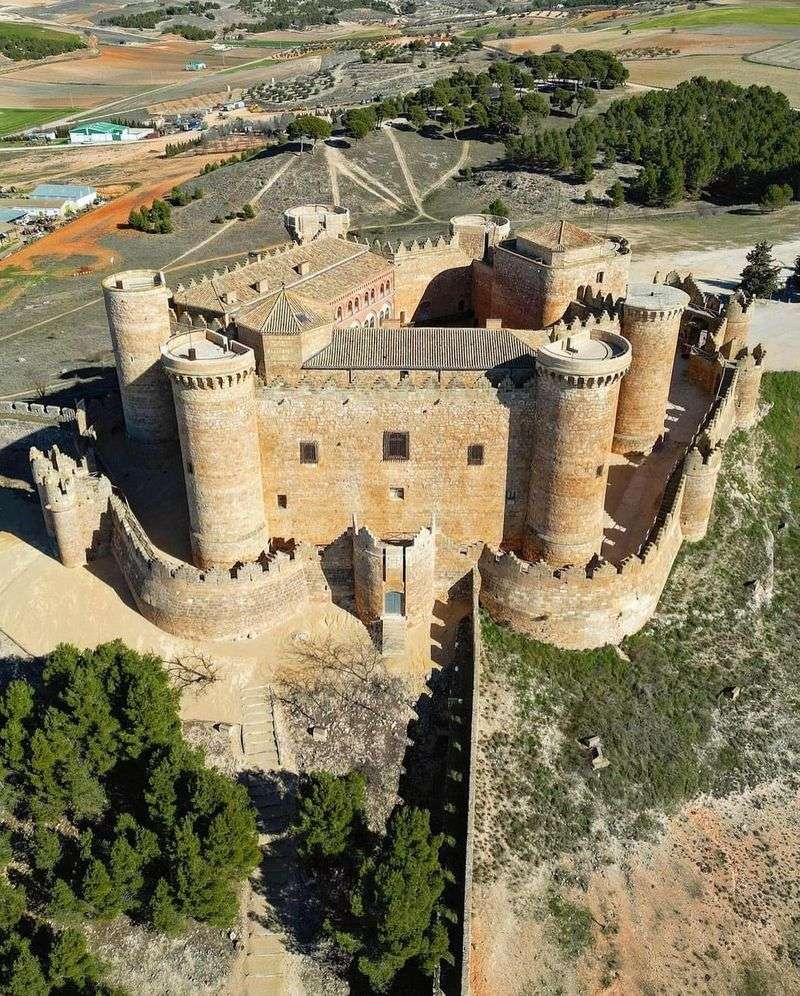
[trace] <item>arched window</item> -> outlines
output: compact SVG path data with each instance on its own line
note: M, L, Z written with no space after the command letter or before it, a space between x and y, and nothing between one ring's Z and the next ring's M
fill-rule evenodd
M375 300L375 290L373 287L370 292L370 301L372 304Z
M360 301L358 297L356 297L355 300L355 304L354 306L356 311L358 311L360 307Z
M343 317L343 314L342 307L338 307L336 317L337 321L341 321Z
M385 292L385 287L383 282L381 282L380 287L380 295L383 296Z
M352 300L348 302L347 309L348 315L352 315L353 313L353 304Z

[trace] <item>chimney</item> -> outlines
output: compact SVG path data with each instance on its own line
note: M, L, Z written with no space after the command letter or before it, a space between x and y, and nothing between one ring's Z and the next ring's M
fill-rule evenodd
M294 268L296 273L301 276L304 276L308 274L310 270L310 264L308 260L303 260L296 264Z

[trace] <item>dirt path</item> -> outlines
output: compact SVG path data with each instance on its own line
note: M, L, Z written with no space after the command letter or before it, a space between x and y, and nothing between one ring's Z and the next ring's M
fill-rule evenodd
M330 168L348 178L378 200L382 201L395 211L401 211L406 205L402 198L367 171L358 165L347 160L344 155L337 150L326 145L326 154Z
M331 156L331 148L326 143L324 147L324 152L332 194L332 198L334 206L340 206L341 202L339 185L338 180L338 173Z
M398 163L402 172L411 197L418 212L418 216L435 220L425 211L422 198L407 164L404 152L392 131L388 126L383 128L391 143Z
M423 199L427 199L431 194L440 188L450 179L458 173L468 163L470 152L470 144L468 140L462 143L462 150L459 159L455 165L449 169L423 193Z

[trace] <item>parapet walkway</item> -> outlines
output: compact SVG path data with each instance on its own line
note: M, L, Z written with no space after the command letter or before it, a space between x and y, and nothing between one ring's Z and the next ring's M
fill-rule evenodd
M286 974L287 955L282 936L271 928L272 911L266 894L270 888L285 883L287 877L292 843L284 837L290 819L289 802L264 776L281 769L280 749L276 734L271 689L267 684L247 687L242 694L242 744L247 787L258 816L259 844L269 846L261 863L251 877L247 922L244 996L283 996L287 993Z

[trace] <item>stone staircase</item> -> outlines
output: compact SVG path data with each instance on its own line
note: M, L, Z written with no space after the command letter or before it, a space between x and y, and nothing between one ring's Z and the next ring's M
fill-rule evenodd
M406 652L406 618L402 616L384 616L381 620L381 651L384 658L394 658L403 657Z
M274 702L269 685L247 687L242 694L242 746L246 771L245 782L257 813L260 846L266 849L261 863L251 877L251 892L249 900L243 996L283 996L287 992L286 977L287 954L283 937L269 926L272 919L270 904L265 894L270 889L284 884L288 880L293 843L284 836L291 818L291 801L281 794L278 784L269 782L264 775L281 769L281 754L279 740L276 734Z

